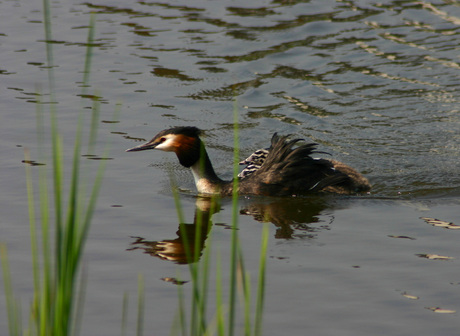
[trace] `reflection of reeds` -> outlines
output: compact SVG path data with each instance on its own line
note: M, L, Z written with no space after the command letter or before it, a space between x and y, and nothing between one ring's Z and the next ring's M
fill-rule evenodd
M195 225L194 243L189 243L189 239L184 239L184 248L188 256L191 281L191 310L188 319L185 306L182 286L178 286L179 300L178 320L175 324L180 326L181 334L198 336L207 335L235 335L235 325L240 324L244 325L244 335L261 335L262 318L265 288L265 274L266 256L268 241L268 225L264 228L262 236L257 288L254 308L252 305L252 294L250 286L250 273L245 269L243 256L238 235L238 176L239 150L237 110L235 106L234 111L234 169L233 173L234 183L232 202L232 229L229 282L224 284L222 278L221 261L218 253L216 264L216 286L215 293L216 303L215 316L209 321L207 307L210 294L209 276L212 248L211 244L212 239L211 235L207 240L207 245L202 258L198 258L203 226L208 227L210 218L199 214L203 213L198 210ZM179 196L176 190L174 180L172 179L175 200L180 222L183 223L183 219ZM244 311L242 315L243 323L237 323L236 318L237 304L239 300ZM214 213L212 208L218 206L219 202L215 199L209 199L207 212ZM228 303L224 303L224 287L228 289L227 297ZM183 229L182 233L185 237L188 233Z
M51 18L48 1L44 1L43 5L47 61L50 104L49 117L51 140L51 166L39 165L38 194L35 194L31 166L26 165L26 175L32 256L34 295L31 303L28 328L22 328L20 303L14 299L5 247L1 248L10 335L22 335L23 330L32 335L57 336L75 334L78 330L82 311L83 295L85 287L84 276L81 267L81 260L101 183L106 161L101 160L89 191L85 188L88 178L83 178L81 161L83 129L83 112L79 114L70 168L65 164L62 140L58 127L54 95L55 89L53 67L54 69L51 29ZM45 147L45 122L42 104L39 100L37 106L38 153L39 159L46 162L46 157L42 152ZM91 16L89 28L83 85L83 91L87 87L92 54L92 38L94 30L94 17ZM93 121L91 125L88 151L92 151L97 131L97 120L99 105L96 98L93 107ZM54 207L51 206L48 198L50 169L51 173ZM64 182L64 172L70 171L70 181L68 187ZM26 150L24 162L30 162L30 155ZM37 205L39 212L39 217L34 213ZM49 208L54 208L54 213L50 215ZM54 244L50 236L54 233ZM63 192L68 189L67 197Z

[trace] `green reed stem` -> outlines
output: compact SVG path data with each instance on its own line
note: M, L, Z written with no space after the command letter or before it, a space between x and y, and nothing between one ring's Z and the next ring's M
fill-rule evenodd
M250 336L251 334L251 290L250 277L248 273L243 273L242 271L241 276L241 282L243 287L244 299L244 305L245 335ZM244 267L242 266L242 270L244 270ZM242 257L241 255L241 259L242 261Z
M200 294L201 303L200 307L201 327L200 334L204 334L208 328L207 317L207 304L209 289L208 291L209 283L209 276L210 258L212 246L212 240L213 239L209 238L206 249L204 251L203 260L201 264L201 269L200 273L201 279L200 289L201 295ZM203 225L208 225L208 223L201 222L196 229L199 230L201 236L202 231L200 227ZM200 243L198 241L195 246L198 247ZM199 251L194 252L199 254Z
M228 336L234 336L235 315L236 287L237 261L239 248L238 231L238 187L239 181L237 176L238 174L239 150L239 136L238 113L237 103L235 98L233 109L234 139L234 148L233 171L233 183L232 206L232 228L231 249L230 272L230 286L228 328Z
M43 329L38 332L46 335L49 316L47 312L53 294L52 289L53 286L51 277L52 271L52 257L50 248L49 231L50 218L49 217L49 208L48 187L47 183L48 179L48 169L44 166L40 166L38 179L39 189L39 206L40 214L42 261L43 263L41 276L43 277L41 285L39 280L40 276L39 263L38 258L39 254L37 249L33 249L33 245L32 241L37 241L36 234L36 221L34 211L34 207L33 186L30 167L26 165L26 176L28 196L31 242L35 284L34 289L35 297L34 301L36 306L35 308L40 314L40 325ZM45 156L43 152L45 131L43 106L40 100L36 103L37 126L38 157L45 161ZM39 100L41 96L40 87L37 88ZM25 156L30 156L27 150Z
M180 223L180 228L187 257L191 279L191 290L190 325L188 329L185 314L183 288L178 288L179 304L177 316L174 320L176 324L180 325L182 335L203 336L216 334L220 336L231 336L235 335L237 291L237 284L241 289L241 299L244 310L244 335L260 335L264 298L266 252L268 239L268 230L266 226L263 231L257 290L255 318L252 325L251 320L251 286L249 273L245 272L244 260L239 241L238 214L238 184L239 140L238 112L235 101L234 112L234 173L232 203L232 229L231 241L228 307L224 306L223 299L223 286L220 255L217 256L216 283L216 310L215 317L210 324L207 320L207 305L209 294L209 269L211 261L211 236L207 240L207 245L201 260L199 260L200 250L204 232L203 225L211 225L206 222L209 218L203 215L200 209L196 209L195 234L193 242L188 239L181 205L176 183L172 174L170 176L174 199ZM219 203L211 199L212 207ZM209 215L213 214L215 209L210 209ZM175 335L175 327L170 333ZM193 252L190 245L193 244Z
M178 218L180 224L185 223L184 218L184 216L182 208L179 194L177 188L177 182L174 175L171 170L170 172L169 170L169 175L170 183L173 195L175 206L177 212ZM188 239L184 239L185 242ZM185 247L188 248L188 246Z
M8 320L9 336L18 336L23 334L22 330L21 313L21 308L18 301L15 297L13 291L12 285L10 268L8 258L7 249L5 244L0 244L0 255L2 267L4 287L4 290L6 298L6 304Z
M124 292L122 306L121 328L121 336L126 336L127 327L128 315L128 311L129 297L127 292Z
M103 159L98 168L88 195L85 188L86 179L82 178L81 158L84 115L83 110L79 114L73 151L69 192L67 198L67 207L64 207L63 197L64 185L64 154L62 138L59 132L54 93L55 89L50 7L49 0L44 0L43 4L45 36L50 104L49 117L51 141L51 168L54 198L54 226L55 234L54 247L50 243L49 234L51 227L49 211L48 186L49 166L43 166L39 168L38 192L41 234L41 250L39 245L34 193L31 168L26 165L26 177L33 271L34 296L31 305L29 319L30 327L23 335L57 336L73 335L78 333L81 320L86 282L86 270L81 268L81 261L87 236L94 212L98 195L101 185L106 163ZM10 335L22 335L21 312L18 302L14 297L11 282L10 271L5 246L0 245L6 298L7 302ZM83 86L83 93L87 90L90 74L95 21L94 15L91 15L86 53ZM43 151L45 139L44 115L42 102L38 101L37 106L38 156L40 160L47 161ZM99 120L99 102L95 100L93 106L93 113L90 131L89 151L93 151ZM143 279L139 278L138 335L142 335L144 306L143 295ZM30 161L30 155L27 149L25 153L26 161ZM41 97L41 89L37 88L39 100ZM108 145L103 154L108 155Z
M137 324L136 335L138 336L142 336L143 334L144 312L145 308L144 301L144 281L143 276L139 273L138 280L138 307L137 320Z
M50 104L50 120L51 130L53 187L55 202L55 265L51 268L51 262L48 238L49 224L47 190L47 176L45 168L41 169L40 176L40 202L43 252L42 256L44 267L42 271L38 271L37 247L33 247L34 277L43 281L35 280L34 321L37 333L41 335L68 335L75 331L79 323L81 308L83 304L82 296L76 297L77 288L81 294L85 288L84 281L80 281L80 288L77 287L78 273L87 233L94 209L97 195L102 181L102 174L105 164L103 160L99 167L88 204L83 206L84 191L82 187L80 158L81 154L83 127L83 112L79 115L73 152L70 187L66 215L64 220L64 209L62 199L64 167L62 141L59 132L55 104ZM47 51L49 86L51 102L54 102L54 86L53 59L51 41L51 27L49 2L44 0L44 16ZM32 242L36 240L34 207L32 185L29 172L28 185L31 231ZM44 128L41 108L38 108L37 119L37 126L39 133L39 145L43 146L43 140ZM91 50L87 50L86 65L90 64ZM94 32L94 20L92 20L90 31Z
M182 336L186 336L187 324L185 309L184 296L182 286L178 286L179 300L179 309L178 316L181 329L181 332Z
M225 322L224 311L223 307L224 307L222 296L223 291L222 286L221 260L220 252L217 257L216 274L216 307L217 305L216 314L217 334L220 336L225 336Z
M256 306L254 322L254 336L262 335L262 322L264 305L265 291L265 287L266 283L265 279L266 275L266 268L267 254L269 234L269 224L265 223L262 233L261 246L259 265L258 284L257 296L256 301Z
M94 39L95 29L95 13L91 13L90 16L89 28L88 32L87 41L87 45L85 59L83 82L83 93L86 93L86 89L89 85L88 86L89 81L89 77L91 73L92 57L93 53L92 51Z

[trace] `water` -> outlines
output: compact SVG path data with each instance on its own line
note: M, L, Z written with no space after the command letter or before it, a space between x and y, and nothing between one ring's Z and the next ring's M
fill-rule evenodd
M459 211L460 193L459 50L460 10L456 2L372 1L245 1L143 2L129 3L113 0L102 3L52 2L56 98L64 144L71 154L77 111L91 107L93 101L80 97L89 12L97 12L95 44L89 91L102 98L99 146L111 141L110 160L87 247L88 284L82 334L114 335L120 332L123 292L130 294L130 327L134 324L137 275L144 274L146 291L146 334L167 335L177 308L177 287L160 279L188 273L186 267L132 249L137 237L149 242L177 239L178 222L167 171L172 171L181 189L194 191L192 175L183 169L169 152L124 153L124 150L170 126L193 125L203 128L209 153L221 177L231 177L234 98L239 112L241 157L268 145L272 132L295 134L320 144L321 149L363 172L374 186L372 195L362 198L311 198L300 200L241 198L240 232L249 270L257 266L262 216L271 218L264 334L365 335L374 334L415 335L457 335L460 285L458 236L460 231L431 226L419 217L433 217L460 225ZM32 288L23 148L31 149L33 161L37 159L35 110L38 90L44 93L40 100L49 102L41 4L0 1L1 90L2 192L0 204L2 212L1 241L7 243L17 293L25 306L30 301ZM221 210L213 215L213 246L220 246L222 256L227 255L230 237L231 205L224 200ZM196 199L187 191L182 194L186 223L193 223ZM428 260L420 254L435 254L454 258L447 260ZM456 310L455 314L437 314L426 307ZM122 104L120 116L113 117L118 103ZM0 318L0 329L6 330L6 318ZM5 305L0 305L0 316L5 316ZM85 160L90 167L98 164L93 160Z

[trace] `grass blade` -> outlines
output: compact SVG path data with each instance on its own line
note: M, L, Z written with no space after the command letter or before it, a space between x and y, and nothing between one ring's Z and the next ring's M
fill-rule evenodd
M17 336L22 335L20 307L17 300L15 299L13 291L11 279L11 275L8 258L6 245L0 243L0 255L3 275L4 289L6 300L9 334L11 336Z
M139 273L138 280L138 305L137 320L137 324L136 335L138 336L142 336L143 334L143 330L144 324L143 326L144 318L144 308L145 310L144 303L144 281L143 276Z
M229 305L228 330L228 335L233 336L234 334L235 317L236 287L237 261L239 248L238 231L238 183L239 181L237 175L238 175L239 153L239 137L238 114L236 99L234 101L233 113L234 119L234 149L233 172L233 183L232 206L232 228L231 249L230 272L230 282Z
M261 246L259 266L258 282L256 304L255 316L254 321L254 336L262 335L262 321L264 304L265 292L265 283L266 267L267 253L269 234L269 224L265 223L262 233Z

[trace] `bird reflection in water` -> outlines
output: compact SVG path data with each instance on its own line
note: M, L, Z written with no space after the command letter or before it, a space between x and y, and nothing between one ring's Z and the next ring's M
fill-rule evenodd
M315 238L319 229L317 225L310 225L314 223L321 223L322 221L319 215L323 214L324 210L337 206L334 202L334 198L326 196L314 197L284 198L261 198L253 199L241 208L240 214L251 215L256 221L263 222L270 222L276 226L275 238L280 239L307 238ZM332 223L334 217L330 217L328 224ZM324 229L324 224L319 228Z
M256 221L273 223L277 228L275 235L276 239L315 238L319 230L328 229L328 225L332 223L333 217L329 215L329 222L323 225L314 225L322 222L320 215L324 215L324 210L335 208L339 204L345 204L332 197L322 197L276 198L268 197L240 198L240 215L251 215ZM177 237L173 239L167 239L159 241L151 241L137 236L128 250L141 250L152 256L179 264L187 264L199 261L203 251L207 237L212 225L212 216L221 210L220 199L213 197L197 197L195 213L193 223L181 223L176 233Z
M141 237L132 237L136 240L131 243L131 247L127 250L144 250L145 253L163 260L167 260L179 264L186 264L195 262L200 259L211 225L211 219L212 215L220 210L220 204L216 198L202 197L197 197L195 214L193 223L180 223L176 232L177 238L173 239L167 239L160 241L149 241Z

